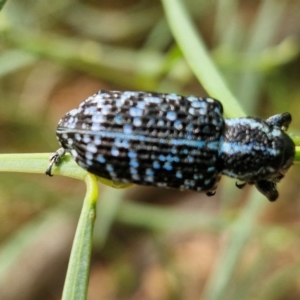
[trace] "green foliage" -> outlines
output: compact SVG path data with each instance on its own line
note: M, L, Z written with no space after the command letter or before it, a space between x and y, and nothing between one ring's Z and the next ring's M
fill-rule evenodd
M130 89L207 94L222 101L227 116L236 117L250 113L267 117L280 110L293 111L293 132L300 124L296 117L299 95L299 42L286 27L284 36L278 34L288 11L296 11L297 4L287 1L265 0L253 11L253 7L235 0L197 1L162 0L161 4L151 1L129 5L122 2L101 4L66 0L55 0L51 4L41 1L17 1L8 3L1 15L2 44L0 51L0 96L0 115L2 152L41 152L58 147L54 135L55 123L67 109L75 106L74 100L83 89L82 96L94 92L95 84L113 89ZM289 257L291 247L299 247L298 230L294 230L289 222L267 225L260 221L261 213L269 204L253 190L249 193L232 189L233 183L230 179L219 188L217 198L197 200L201 209L192 211L177 207L164 207L160 205L124 200L135 198L134 193L128 195L122 190L112 190L102 186L100 200L97 208L98 189L97 180L109 186L124 188L115 183L92 176L78 166L67 154L58 166L53 167L54 178L4 176L0 188L0 215L2 222L0 257L0 299L13 299L13 291L8 284L15 263L23 260L24 254L43 234L47 241L59 238L46 235L54 223L66 219L72 220L82 209L73 244L62 299L87 299L92 245L107 268L99 283L104 294L98 299L122 299L156 291L161 292L159 299L182 299L195 298L208 300L287 299L290 291L296 289L300 263L297 257L280 269L272 262L279 256ZM171 239L179 239L183 235L187 238L192 235L219 240L219 248L206 276L208 280L184 280L192 271L192 267L187 271L177 264ZM44 174L49 162L49 153L37 154L0 154L0 171ZM137 260L140 252L138 247L127 249L128 245L116 236L126 230L125 239L131 236L135 244L143 244L150 257L163 267L158 276L164 284L165 290L156 282L153 289L150 279L139 278L139 273L131 263L130 254ZM14 235L11 228L13 218L9 218L9 211L15 200L20 214L19 227ZM79 202L82 191L72 179L72 183L57 175L86 181L87 190L83 205ZM288 197L297 198L297 188L290 188L279 201L288 202ZM154 201L158 196L150 197L151 193L145 190L140 198ZM119 283L112 287L102 282L106 276ZM130 229L143 230L143 243ZM204 202L214 203L217 209L206 210ZM164 199L177 198L177 194L166 194ZM300 149L298 145L295 161L300 161ZM249 256L253 264L243 263ZM44 219L39 211L48 212ZM295 143L299 145L299 137L294 136ZM30 204L30 209L24 209L24 203ZM121 225L121 230L115 229L116 224ZM202 242L201 249L209 246ZM75 87L69 82L79 82ZM1 9L6 1L0 1ZM144 267L141 262L136 269ZM34 253L40 248L34 246ZM31 255L33 261L39 260ZM58 209L65 213L58 214ZM65 199L66 205L60 203Z

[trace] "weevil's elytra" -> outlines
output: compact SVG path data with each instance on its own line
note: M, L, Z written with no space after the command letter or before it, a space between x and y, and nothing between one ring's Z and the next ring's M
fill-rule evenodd
M70 152L81 167L96 175L118 182L132 183L185 190L205 191L209 196L214 194L222 174L235 178L245 183L252 184L272 202L277 198L276 182L280 181L293 162L295 151L295 144L285 132L291 121L291 115L287 113L274 116L265 121L257 118L224 119L222 104L215 99L170 94L139 92L100 91L81 103L77 109L73 109L60 120L57 129L57 138L63 149L53 157L47 172L50 176L52 164L57 162L65 151Z

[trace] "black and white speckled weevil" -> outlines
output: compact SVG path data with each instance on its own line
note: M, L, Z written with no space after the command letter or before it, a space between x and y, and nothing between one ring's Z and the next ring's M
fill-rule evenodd
M208 196L214 195L222 174L235 178L244 183L236 184L240 189L247 184L255 184L256 188L271 201L277 200L278 194L276 185L283 177L292 164L295 153L295 146L291 138L285 133L291 121L291 115L287 113L275 115L266 120L249 117L224 120L222 104L217 100L192 96L182 96L175 94L141 92L100 91L81 103L78 108L70 111L59 121L56 133L58 140L62 147L51 157L51 162L45 174L50 175L53 164L58 162L65 152L70 152L80 166L93 174L118 182L200 191L205 191Z

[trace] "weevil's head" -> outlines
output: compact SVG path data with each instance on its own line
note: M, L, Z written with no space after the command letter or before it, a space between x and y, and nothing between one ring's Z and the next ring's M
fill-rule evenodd
M272 160L270 160L270 165L269 170L271 171L266 177L266 179L259 180L254 183L257 189L271 201L275 201L278 197L278 192L276 187L276 183L280 181L284 177L286 173L293 163L295 152L295 146L293 141L288 135L283 132L276 138L276 143L279 150L274 156Z
M252 118L241 118L237 119L225 119L225 130L223 140L220 144L220 157L223 167L222 173L245 182L254 183L260 180L268 180L274 182L279 182L293 163L295 152L295 145L291 138L278 126L271 125L260 119Z

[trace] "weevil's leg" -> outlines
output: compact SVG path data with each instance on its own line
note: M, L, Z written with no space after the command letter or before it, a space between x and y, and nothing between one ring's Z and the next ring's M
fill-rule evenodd
M209 196L214 196L216 194L216 190L214 190L206 192L206 195Z
M62 157L63 157L65 153L65 149L63 148L59 148L54 154L50 156L50 163L46 171L45 170L45 174L49 176L54 176L51 173L53 165L56 164L58 164L61 158Z
M277 126L281 128L282 130L286 131L288 128L292 120L291 114L287 112L281 114L279 114L272 116L265 121L270 125Z
M255 185L259 192L260 192L267 197L269 201L275 201L278 197L278 192L276 188L276 184L274 182L265 180L263 180L256 182Z
M240 183L236 182L235 184L237 188L241 189L245 187L247 183L247 182Z

